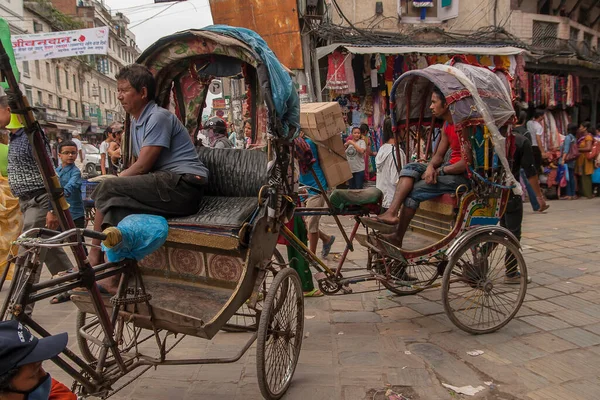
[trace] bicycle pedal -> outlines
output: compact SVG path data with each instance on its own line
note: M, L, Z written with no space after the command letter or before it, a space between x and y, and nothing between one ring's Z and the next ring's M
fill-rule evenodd
M342 287L342 292L343 290L344 294L352 294L353 292L354 291L350 288L346 287Z

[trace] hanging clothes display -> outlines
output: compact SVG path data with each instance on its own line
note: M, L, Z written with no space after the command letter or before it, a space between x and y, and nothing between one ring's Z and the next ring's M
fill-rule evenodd
M347 81L348 88L346 91L347 94L354 94L357 90L355 82L355 78L353 68L353 57L349 54L345 59L344 65L346 81Z
M342 53L338 51L334 51L328 58L328 71L327 80L325 88L330 90L342 92L348 90L348 85L346 77L345 62L345 57Z
M364 82L364 55L354 55L352 59L352 66L355 86L356 88L355 93L359 95L365 95L366 93Z

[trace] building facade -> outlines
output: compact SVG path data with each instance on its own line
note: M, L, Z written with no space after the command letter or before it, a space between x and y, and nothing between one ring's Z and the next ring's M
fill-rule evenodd
M83 133L91 141L101 140L101 133L105 127L116 121L124 121L125 113L117 98L117 84L114 77L120 68L135 61L140 52L135 43L135 36L126 28L130 21L122 14L112 15L109 9L99 2L93 1L84 2L80 1L64 2L54 5L46 1L22 1L23 17L21 21L22 33L34 33L88 28L105 26L110 28L108 54L20 62L21 80L26 95L30 103L38 109L38 118L51 138L63 131ZM62 6L62 17L57 20L57 5ZM67 3L73 6L72 10L66 7Z

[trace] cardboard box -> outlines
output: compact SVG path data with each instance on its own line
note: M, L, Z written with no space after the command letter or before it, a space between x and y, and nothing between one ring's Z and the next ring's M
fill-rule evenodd
M324 141L345 131L346 127L340 105L336 102L327 102L325 103L313 103L301 104L300 117L301 126L304 132L310 137L318 141Z
M333 188L348 181L352 176L351 170L348 162L346 158L345 149L342 139L340 135L336 135L324 141L314 141L317 145L319 158L319 163L323 171L329 188Z

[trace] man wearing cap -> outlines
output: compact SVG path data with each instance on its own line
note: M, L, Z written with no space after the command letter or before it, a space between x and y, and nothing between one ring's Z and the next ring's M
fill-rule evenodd
M51 378L42 367L42 362L57 356L66 348L68 340L67 332L39 339L33 336L29 330L17 320L0 322L0 400L76 400L77 396L61 383Z
M43 179L33 154L31 145L21 123L16 114L12 114L10 122L6 127L10 132L10 139L8 155L8 181L10 189L14 196L18 197L23 218L23 232L36 228L47 228L55 230L59 227L58 219L54 213L50 200L45 188ZM56 275L61 272L73 268L72 264L64 250L60 248L48 249L45 258L45 264L52 275ZM35 283L40 282L41 268L35 278ZM46 140L46 150L50 156L50 146ZM29 305L28 310L32 310L33 305ZM2 103L0 99L0 109Z

